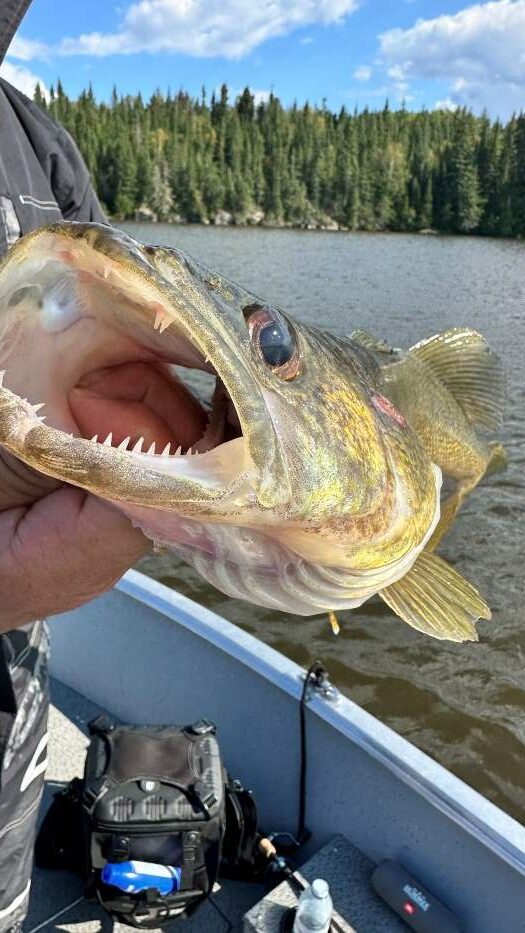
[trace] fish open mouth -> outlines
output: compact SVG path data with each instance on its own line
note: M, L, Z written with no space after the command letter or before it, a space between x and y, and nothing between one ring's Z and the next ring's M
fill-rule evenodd
M241 310L225 312L226 300L196 274L182 254L140 247L130 238L98 225L63 224L35 233L31 251L22 242L13 249L0 277L0 298L3 314L0 324L0 370L5 370L0 396L0 442L34 468L112 498L165 509L187 504L245 496L260 487L265 467L271 463L275 435L264 415L264 403L249 364L249 340ZM198 373L202 391L189 387L184 374Z
M174 353L170 359L132 359L86 372L70 392L68 399L70 411L77 427L77 435L97 445L127 453L135 464L173 476L194 476L210 482L219 480L225 455L239 459L241 445L236 444L226 447L231 441L242 440L243 436L236 410L222 381L202 356L202 369L182 366ZM213 377L212 395L207 398L204 390L210 390L210 380L194 380L193 388L188 384L194 375L209 372ZM221 457L208 456L224 446ZM196 459L208 455L203 462Z
M213 373L213 390L208 400L203 392L189 386L183 374L178 372L179 360L133 359L87 372L70 391L68 399L70 411L78 428L79 435L92 443L114 448L131 454L135 462L164 471L182 469L190 458L212 452L218 447L232 440L243 437L236 411L229 394L217 374ZM184 368L191 382L192 374L210 370L209 363L205 370ZM209 389L209 381L205 380L205 388Z

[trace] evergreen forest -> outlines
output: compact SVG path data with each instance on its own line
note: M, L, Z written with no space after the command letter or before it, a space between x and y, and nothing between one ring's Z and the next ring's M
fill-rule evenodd
M207 223L246 223L351 230L433 231L517 237L525 235L525 114L514 115L506 124L473 114L466 109L411 112L405 109L390 109L330 112L325 106L283 106L275 95L258 104L249 89L231 100L226 85L209 99L204 90L197 100L182 91L174 95L157 92L147 102L140 96L119 96L115 89L109 103L97 101L90 87L75 100L70 100L59 81L46 101L37 86L34 101L64 125L77 142L90 171L100 199L111 218L136 218Z

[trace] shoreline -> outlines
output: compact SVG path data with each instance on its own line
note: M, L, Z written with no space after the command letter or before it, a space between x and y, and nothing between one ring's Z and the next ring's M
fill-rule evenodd
M350 228L342 226L307 226L302 224L284 223L251 223L247 222L217 223L210 221L194 221L179 219L160 220L156 218L146 217L120 218L109 217L110 225L129 224L145 224L153 226L173 226L201 228L207 228L215 230L223 229L278 231L300 233L320 233L399 236L414 236L439 239L448 239L452 238L465 239L493 240L499 242L508 242L523 243L525 238L518 236L508 236L468 232L462 233L443 231L432 229L410 230Z

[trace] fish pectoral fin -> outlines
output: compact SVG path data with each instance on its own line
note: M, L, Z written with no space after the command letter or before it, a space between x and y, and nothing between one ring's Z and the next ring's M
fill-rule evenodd
M468 328L453 328L420 342L411 348L408 352L430 367L434 374L446 387L454 397L470 424L490 429L496 428L501 423L504 395L503 371L498 357L491 352L484 338L477 332Z
M397 615L414 628L434 638L460 642L469 640L478 641L478 636L474 623L478 618L491 619L491 611L474 587L441 558L434 554L423 551L409 572L401 579L378 593L381 597Z
M378 353L391 355L397 352L395 348L393 348L384 341L376 337L363 329L356 329L348 335L351 340L353 340L368 349Z

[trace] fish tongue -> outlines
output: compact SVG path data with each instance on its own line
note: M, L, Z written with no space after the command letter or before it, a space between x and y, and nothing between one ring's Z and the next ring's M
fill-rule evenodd
M143 448L145 453L154 441L158 452L168 443L172 443L177 447L183 443L180 437L170 430L162 419L144 405L140 403L91 397L90 399L84 392L82 399L71 398L71 406L81 433L86 439L96 435L101 443L111 432L112 436L112 445L116 446L127 437L131 438L130 446L143 437L145 442Z
M129 436L133 444L143 436L145 452L154 441L158 453L169 443L184 449L191 447L202 437L207 421L207 415L204 409L180 381L169 379L156 368L145 364L129 364L101 372L97 378L91 378L71 391L69 398L69 405L82 435L89 438L96 434L102 442L112 432L114 446Z

